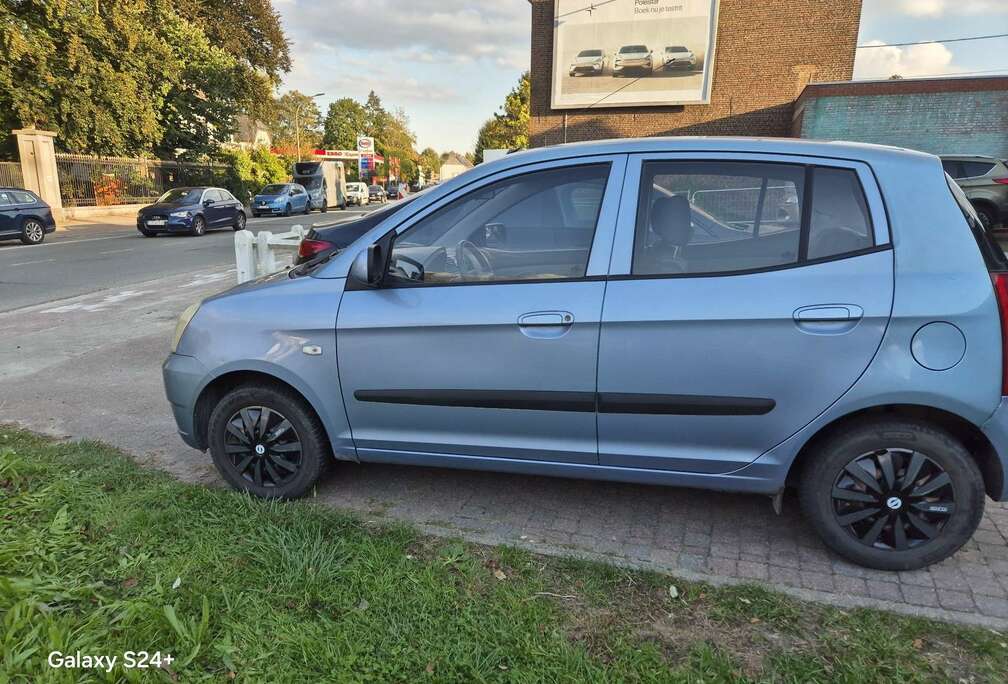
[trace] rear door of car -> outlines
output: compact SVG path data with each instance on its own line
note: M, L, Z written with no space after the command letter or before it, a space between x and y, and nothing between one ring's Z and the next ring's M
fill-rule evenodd
M893 295L893 256L881 197L869 168L860 163L774 155L653 154L630 157L602 316L598 379L598 420L600 465L725 474L745 465L805 426L852 386L874 357L889 319Z
M12 194L8 191L0 191L0 235L10 235L18 233L20 229L18 218L18 214Z

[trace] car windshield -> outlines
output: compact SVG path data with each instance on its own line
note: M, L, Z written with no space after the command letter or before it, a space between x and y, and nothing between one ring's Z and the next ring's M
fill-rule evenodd
M158 203L179 203L193 199L201 193L201 189L185 188L176 188L166 192L158 199Z
M598 57L602 55L601 50L582 50L578 55L578 57Z
M317 176L313 177L309 177L299 178L298 181L300 184L308 190L314 190L320 188L322 183L322 178Z
M376 185L373 185L369 186L369 191L373 192L377 192L382 190L381 186Z
M666 52L671 53L682 53L689 52L687 48L683 46L670 46L666 48Z
M630 46L625 46L620 49L620 53L623 54L648 52L647 47L643 45L634 45Z
M271 184L263 188L260 194L267 195L274 195L281 194L286 191L286 186L281 184Z

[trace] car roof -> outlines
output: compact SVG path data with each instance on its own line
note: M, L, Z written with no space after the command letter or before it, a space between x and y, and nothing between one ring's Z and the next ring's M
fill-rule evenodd
M903 148L867 143L840 141L826 141L790 138L732 137L723 136L676 136L666 137L629 138L570 143L515 152L493 161L481 164L474 168L486 170L498 170L535 163L586 156L619 154L676 153L736 153L807 156L862 161L866 163L903 160L917 162L936 159L934 155Z

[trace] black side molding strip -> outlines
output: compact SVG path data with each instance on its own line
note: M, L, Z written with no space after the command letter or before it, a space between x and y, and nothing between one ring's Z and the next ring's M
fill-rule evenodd
M587 392L503 390L475 390L429 389L397 390L355 390L354 397L359 401L419 405L558 411L595 412L595 392Z
M598 393L598 409L599 413L620 414L678 415L763 415L771 411L776 405L774 399L743 397L696 395L680 395L617 393Z
M358 401L415 405L581 412L595 412L614 414L672 415L762 415L771 411L776 405L774 400L762 398L716 396L580 392L570 391L479 390L429 389L386 389L382 390L356 390L353 395Z

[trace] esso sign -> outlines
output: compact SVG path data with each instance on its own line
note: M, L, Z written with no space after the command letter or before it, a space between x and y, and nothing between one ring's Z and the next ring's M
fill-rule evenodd
M370 153L374 151L374 140L372 137L362 136L357 137L357 149L359 152Z

